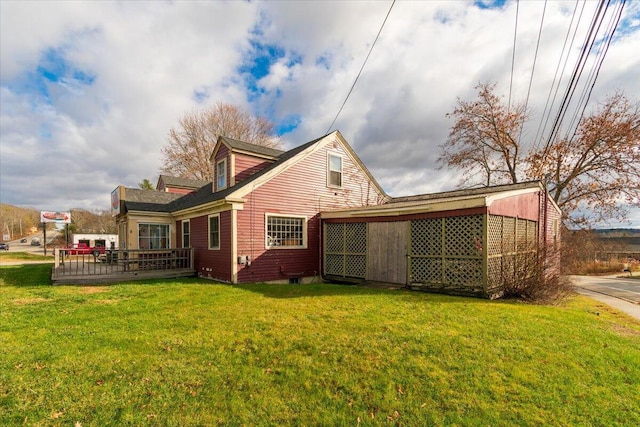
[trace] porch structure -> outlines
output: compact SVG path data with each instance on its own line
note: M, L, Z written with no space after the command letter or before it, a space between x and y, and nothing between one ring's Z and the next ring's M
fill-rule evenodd
M52 274L52 281L53 285L62 284L93 284L159 278L171 278L195 276L193 248L174 248L150 250L107 250L104 254L97 256L91 254L71 255L64 249L56 248L54 252L55 259Z

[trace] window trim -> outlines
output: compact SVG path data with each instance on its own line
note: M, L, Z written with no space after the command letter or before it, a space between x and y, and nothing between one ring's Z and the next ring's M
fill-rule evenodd
M164 223L144 222L137 222L137 243L138 249L148 250L163 249L167 249L171 248L171 224ZM162 248L160 247L141 248L141 237L140 233L141 229L141 226L159 226L166 227L167 232L166 238L167 246ZM151 238L150 236L145 238L151 242Z
M221 232L220 217L220 213L216 214L208 215L207 224L208 234L207 232L208 245L208 249L211 250L220 250L221 244ZM216 246L212 246L211 237L211 219L215 217L216 219L217 217L218 227L218 231L217 229L218 237L218 245Z
M224 158L216 162L216 183L217 191L223 190L227 188L228 186L228 181L227 177L228 173L227 167L228 163L226 158ZM220 183L221 176L220 173L219 168L221 164L224 164L224 173L222 176L224 179L224 185L221 186Z
M190 247L190 221L191 220L187 219L186 220L182 220L181 229L182 227L182 248L186 248ZM185 228L184 230L185 224L188 225L188 232L185 234ZM187 245L185 245L185 236L186 235L189 241Z
M265 213L264 233L265 237L264 243L267 250L276 249L308 249L308 218L303 215L299 215L275 213ZM273 241L268 233L269 218L273 217L292 219L302 219L302 245L279 245L273 244Z
M335 188L343 188L344 166L344 156L338 153L331 152L327 152L327 186ZM331 157L340 158L340 170L336 171L332 170L331 165ZM331 172L339 172L340 176L340 184L333 184L331 181Z

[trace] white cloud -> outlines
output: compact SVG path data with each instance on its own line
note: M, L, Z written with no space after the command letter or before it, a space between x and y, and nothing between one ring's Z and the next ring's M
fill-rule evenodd
M107 208L109 192L119 184L134 186L145 178L155 181L160 167L160 151L169 129L176 125L178 118L192 109L218 101L234 103L280 120L293 116L300 117L300 125L284 137L289 148L324 134L339 110L392 2L76 2L0 2L1 109L0 182L2 203L34 206L45 209ZM457 98L471 99L479 81L496 81L499 93L509 96L516 2L497 9L478 9L469 2L396 2L364 71L336 124L388 193L399 195L452 189L458 181L454 171L437 170L438 145L446 140L451 123L444 115L452 110ZM536 134L575 2L548 2L529 103L533 116L524 133L531 139ZM630 27L610 47L592 97L593 102L618 89L635 98L640 92L639 32ZM544 2L520 2L517 45L512 92L513 101L523 101L527 94ZM268 66L269 73L257 82L261 96L249 96L246 80L237 71L250 60L251 41L280 48L284 55ZM34 80L46 54L53 51L91 82L71 76L47 83L48 100ZM570 72L597 2L587 2L566 75ZM632 1L626 7L625 17L639 16L640 6Z

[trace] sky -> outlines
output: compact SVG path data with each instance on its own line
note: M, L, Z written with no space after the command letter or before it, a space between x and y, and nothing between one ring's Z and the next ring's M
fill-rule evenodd
M564 93L597 6L597 1L396 1L348 1L0 1L0 202L44 210L108 210L111 191L119 185L135 187L146 178L156 184L161 166L161 149L181 116L220 102L233 104L273 121L286 150L338 129L389 195L398 196L453 190L461 179L456 171L439 168L437 157L453 123L448 116L458 99L472 100L479 83L496 83L496 93L513 102L526 102L532 117L523 129L524 138L533 141L540 128L555 75L561 76L558 92ZM618 89L637 102L640 91L640 1L627 3L595 84L587 113ZM335 125L331 126L370 50L371 54ZM566 50L566 67L561 56L569 28L575 29L575 42ZM630 223L604 225L640 227L640 209L631 211ZM371 48L388 12L389 14L375 46ZM612 23L613 7L602 24ZM594 64L596 52L588 59Z

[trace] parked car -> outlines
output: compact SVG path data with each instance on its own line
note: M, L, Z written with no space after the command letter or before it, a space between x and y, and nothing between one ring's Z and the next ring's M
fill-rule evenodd
M31 246L40 246L41 244L40 239L38 238L32 238L31 242Z
M9 245L8 243L0 242L0 250L4 250L8 251L9 249Z

